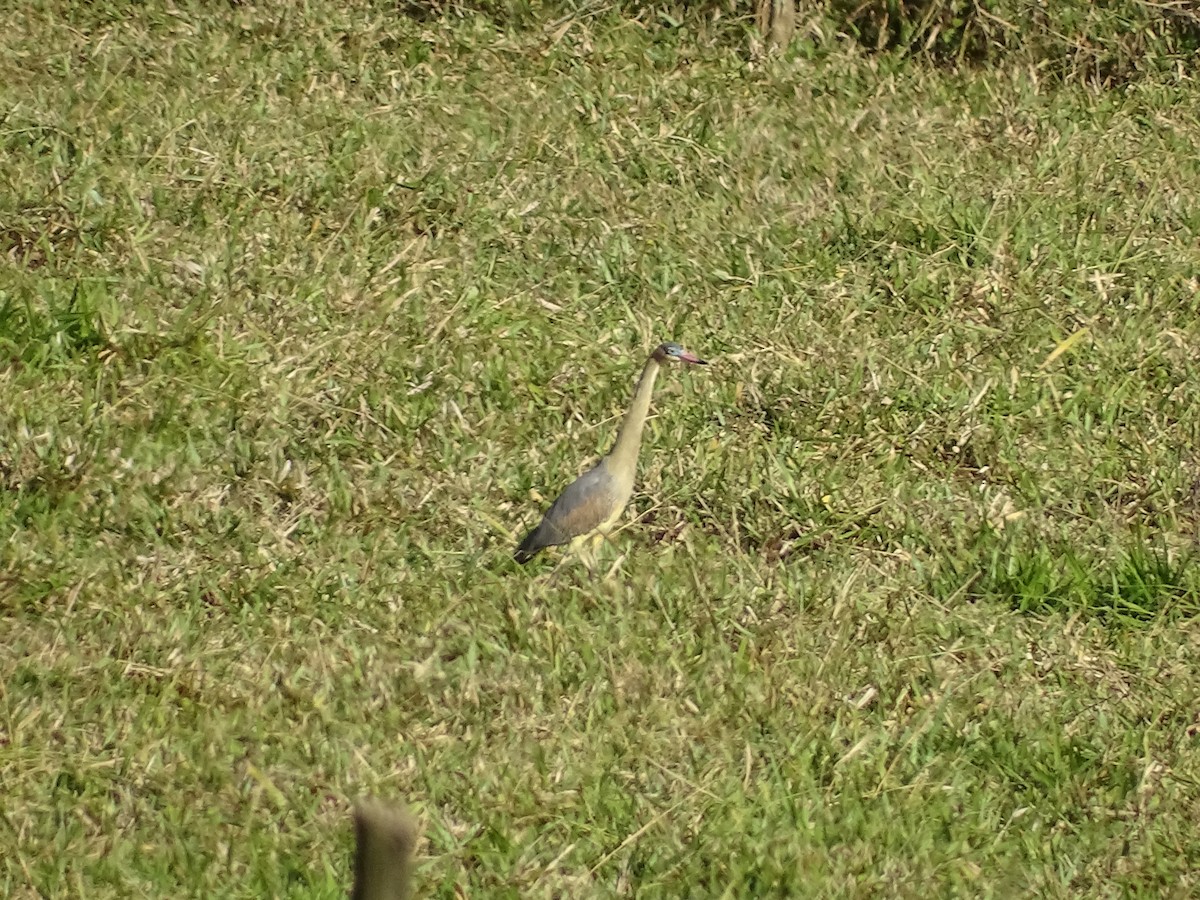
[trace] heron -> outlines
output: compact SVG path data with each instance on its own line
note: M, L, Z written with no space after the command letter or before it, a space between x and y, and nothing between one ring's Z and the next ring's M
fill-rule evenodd
M674 361L697 365L708 365L705 361L675 342L665 342L656 347L644 364L633 398L611 450L594 466L569 485L546 511L539 524L524 537L514 554L514 559L522 565L528 563L543 548L568 544L584 559L590 569L595 570L595 549L622 515L632 494L643 431L649 410L655 381L661 365ZM590 560L582 553L589 542L593 546Z

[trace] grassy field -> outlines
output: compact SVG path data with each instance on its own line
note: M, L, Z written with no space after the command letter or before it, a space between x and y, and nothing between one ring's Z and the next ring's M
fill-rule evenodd
M343 897L350 880L349 802L363 793L407 799L423 823L418 889L426 897L1186 897L1200 892L1200 572L1191 560L1200 522L1200 86L1182 62L1104 88L1015 62L962 72L862 50L809 20L786 56L756 62L731 16L594 13L507 22L476 14L408 18L389 3L90 5L42 0L10 10L0 43L0 893L12 897ZM518 568L511 549L556 493L610 442L645 354L662 339L678 339L714 365L662 377L630 514L603 556L607 579L554 552Z

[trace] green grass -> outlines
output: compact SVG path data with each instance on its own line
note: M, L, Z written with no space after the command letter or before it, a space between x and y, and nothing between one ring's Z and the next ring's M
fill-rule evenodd
M805 33L782 59L751 61L739 22L702 12L671 22L602 10L566 22L462 13L407 19L390 3L20 5L0 34L0 778L0 893L12 897L343 896L349 881L349 801L364 793L407 799L423 821L422 896L1184 897L1196 893L1200 581L1192 565L1199 515L1200 90L1187 65L1160 67L1115 89L1049 79L1018 63L955 71ZM679 339L715 365L662 378L629 521L605 553L614 577L597 580L551 554L522 569L509 554L552 496L610 441L644 354L661 339Z

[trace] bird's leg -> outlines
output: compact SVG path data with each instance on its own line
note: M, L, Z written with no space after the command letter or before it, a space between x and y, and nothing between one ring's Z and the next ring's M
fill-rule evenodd
M550 582L556 582L558 576L560 571L570 558L569 554L562 554L550 573L549 578Z
M590 575L594 575L595 567L595 561L592 555L589 551L590 535L582 535L573 539L570 544L570 548L587 569Z
M612 579L620 570L628 554L623 552L614 562L608 571L605 577L607 579Z
M581 544L580 554L588 570L590 576L594 579L598 564L596 540L594 536L587 536Z
M591 553L593 569L593 576L598 569L600 561L600 554L608 536L604 531L597 531L591 538Z

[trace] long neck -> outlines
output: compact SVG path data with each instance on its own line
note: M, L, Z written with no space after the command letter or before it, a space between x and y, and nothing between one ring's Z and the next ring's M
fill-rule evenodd
M655 381L659 368L659 363L651 357L644 366L631 404L623 420L615 443L608 456L610 468L618 472L632 474L635 469L643 431L649 410Z

